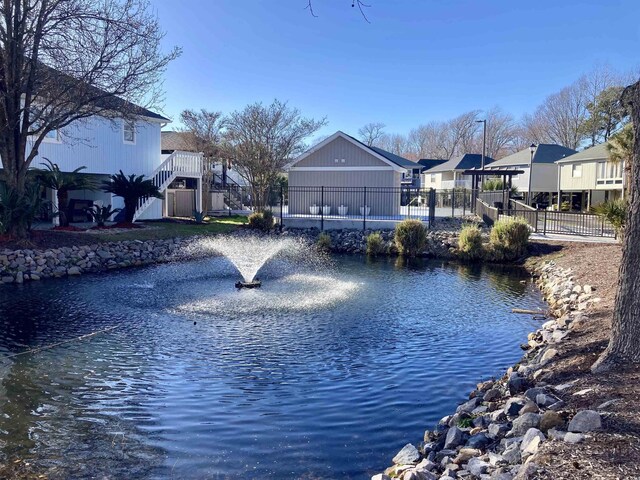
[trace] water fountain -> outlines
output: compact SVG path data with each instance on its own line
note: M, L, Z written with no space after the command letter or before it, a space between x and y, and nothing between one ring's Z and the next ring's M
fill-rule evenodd
M277 256L290 256L301 257L300 253L304 252L306 257L309 257L309 246L299 239L247 236L221 236L210 239L199 240L196 247L205 251L217 252L227 258L235 267L243 278L235 283L236 289L253 289L261 287L262 283L256 276L259 270L270 260Z

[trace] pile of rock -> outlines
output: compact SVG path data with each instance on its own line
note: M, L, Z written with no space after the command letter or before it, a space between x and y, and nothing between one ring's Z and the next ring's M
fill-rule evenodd
M40 250L0 250L0 284L22 283L28 281L34 281L47 278L81 274L87 272L96 272L127 267L151 264L170 260L174 254L181 251L186 242L181 239L167 239L169 240L126 241Z
M334 253L365 254L367 246L367 237L374 232L380 234L384 243L384 250L391 255L398 254L394 241L394 230L372 230L352 229L330 230L323 232L318 229L289 229L285 228L281 235L295 235L302 236L314 243L322 232L329 236L331 240L331 251ZM429 229L427 233L427 242L421 256L433 258L451 258L456 257L454 253L458 243L459 231Z
M536 271L539 285L552 306L551 314L559 316L548 321L537 331L530 334L528 343L523 345L526 352L520 363L509 369L501 379L480 383L465 402L452 414L441 419L436 428L425 432L424 441L417 446L407 444L393 459L393 465L384 472L373 476L371 480L388 480L392 478L411 480L489 479L502 480L534 478L542 469L535 460L542 443L558 441L574 444L586 441L590 433L602 429L602 415L595 410L572 411L563 399L576 387L576 382L550 386L543 380L550 363L558 353L557 347L576 325L587 320L586 307L597 300L590 285L578 286L569 271L562 269L553 263L548 263Z

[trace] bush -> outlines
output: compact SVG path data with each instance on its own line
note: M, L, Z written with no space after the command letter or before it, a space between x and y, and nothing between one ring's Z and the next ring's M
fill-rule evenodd
M617 236L622 237L624 234L624 229L626 225L628 205L626 200L621 199L605 202L595 207L594 210L597 215L602 217L610 223L614 227Z
M368 255L373 256L384 254L386 249L384 240L379 232L374 232L376 233L372 233L366 237L366 251Z
M331 239L331 238L327 233L323 232L319 234L319 236L316 243L318 250L325 252L327 252L331 251L332 244Z
M408 219L397 224L395 231L394 241L400 254L408 256L414 256L421 253L424 249L426 245L426 241L427 237L425 228L421 221Z
M495 222L490 234L490 241L495 251L505 259L509 260L514 259L526 252L527 247L530 234L530 229L526 220L520 217L508 217L502 218Z
M463 257L473 260L479 259L483 256L482 233L480 228L476 225L469 225L464 227L463 227L459 235L458 248Z
M256 212L249 215L248 220L248 227L254 229L264 231L269 231L274 225L274 218L272 212L268 211L261 212Z

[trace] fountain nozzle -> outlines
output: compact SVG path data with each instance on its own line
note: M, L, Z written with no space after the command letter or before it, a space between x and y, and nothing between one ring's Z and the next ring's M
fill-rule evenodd
M249 282L238 281L235 285L235 288L239 289L246 288L250 289L259 288L261 287L261 281L257 279Z

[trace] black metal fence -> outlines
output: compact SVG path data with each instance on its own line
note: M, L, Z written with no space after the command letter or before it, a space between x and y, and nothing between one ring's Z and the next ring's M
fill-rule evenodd
M501 216L523 217L532 228L534 232L545 234L557 234L579 236L584 236L605 237L616 238L616 233L614 227L602 217L597 215L585 213L573 212L563 212L543 210L513 209L502 211Z

